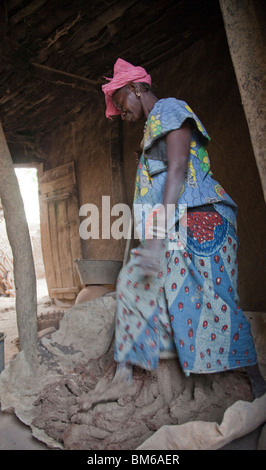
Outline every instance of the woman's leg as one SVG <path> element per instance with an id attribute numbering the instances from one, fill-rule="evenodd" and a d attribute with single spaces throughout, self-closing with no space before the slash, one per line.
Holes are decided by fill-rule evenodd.
<path id="1" fill-rule="evenodd" d="M 133 379 L 133 375 L 132 366 L 130 363 L 124 362 L 119 362 L 121 363 L 117 363 L 116 372 L 114 377 L 113 382 L 124 382 L 127 384 L 125 385 L 130 385 Z"/>
<path id="2" fill-rule="evenodd" d="M 265 394 L 266 392 L 266 383 L 260 371 L 258 364 L 256 364 L 251 366 L 247 366 L 245 369 L 249 377 L 251 383 L 252 391 L 254 398 L 258 398 Z"/>

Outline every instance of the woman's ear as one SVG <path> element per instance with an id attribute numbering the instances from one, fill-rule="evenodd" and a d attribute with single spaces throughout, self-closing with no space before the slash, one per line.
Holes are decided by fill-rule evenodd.
<path id="1" fill-rule="evenodd" d="M 139 99 L 141 94 L 140 91 L 140 87 L 138 83 L 130 82 L 128 85 L 128 87 L 130 90 L 131 91 L 135 94 L 138 99 Z"/>

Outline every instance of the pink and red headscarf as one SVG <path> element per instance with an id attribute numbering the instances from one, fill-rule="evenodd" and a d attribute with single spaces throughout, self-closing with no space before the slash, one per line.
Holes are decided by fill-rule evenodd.
<path id="1" fill-rule="evenodd" d="M 119 89 L 131 82 L 136 82 L 134 83 L 142 82 L 147 83 L 151 86 L 151 76 L 147 73 L 145 69 L 139 66 L 134 66 L 128 62 L 124 60 L 119 58 L 114 65 L 114 71 L 113 78 L 106 78 L 110 82 L 102 86 L 102 90 L 105 94 L 106 110 L 106 117 L 109 118 L 113 115 L 121 114 L 121 111 L 117 109 L 113 103 L 112 98 L 113 94 Z"/>

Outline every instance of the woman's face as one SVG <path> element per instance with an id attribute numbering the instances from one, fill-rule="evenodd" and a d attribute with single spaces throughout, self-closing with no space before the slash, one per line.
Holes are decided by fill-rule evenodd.
<path id="1" fill-rule="evenodd" d="M 113 96 L 113 102 L 116 107 L 121 111 L 121 118 L 128 121 L 133 122 L 137 121 L 143 117 L 143 111 L 140 98 L 136 96 L 135 92 L 130 89 L 129 87 L 125 86 L 116 92 Z"/>

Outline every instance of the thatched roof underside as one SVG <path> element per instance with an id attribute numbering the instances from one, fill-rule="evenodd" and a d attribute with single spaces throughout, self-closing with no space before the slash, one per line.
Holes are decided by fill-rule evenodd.
<path id="1" fill-rule="evenodd" d="M 70 121 L 95 98 L 99 98 L 103 76 L 111 76 L 114 62 L 119 57 L 146 68 L 150 71 L 163 61 L 173 57 L 199 39 L 204 37 L 212 31 L 223 26 L 218 0 L 206 0 L 202 2 L 195 0 L 60 0 L 7 0 L 1 2 L 0 11 L 0 92 L 1 120 L 14 162 L 19 162 L 20 157 L 27 162 L 38 160 L 38 144 L 41 137 L 62 124 Z"/>

